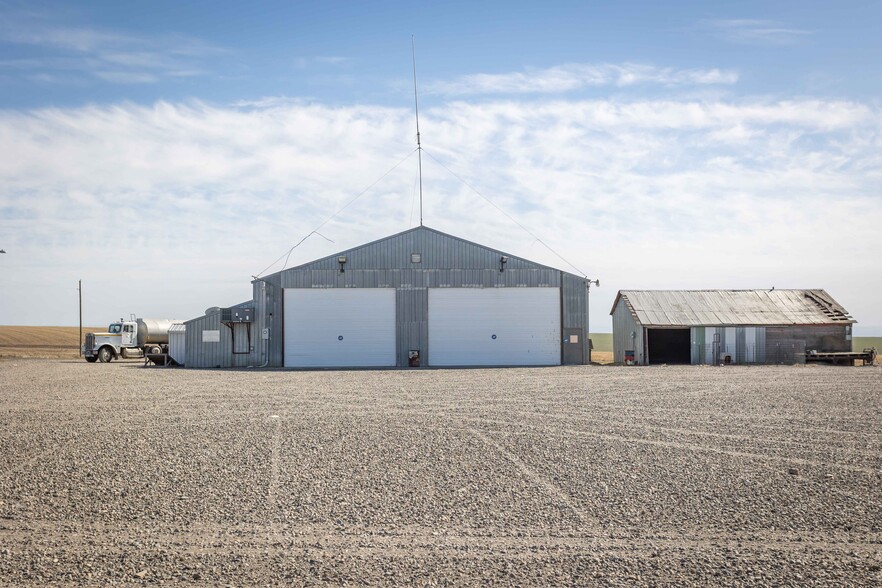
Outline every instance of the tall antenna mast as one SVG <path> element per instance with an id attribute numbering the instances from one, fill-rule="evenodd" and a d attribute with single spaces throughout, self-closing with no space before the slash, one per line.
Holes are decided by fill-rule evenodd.
<path id="1" fill-rule="evenodd" d="M 414 37 L 412 34 L 412 53 L 413 67 L 414 89 L 416 124 L 416 135 L 418 156 L 419 176 L 420 215 L 420 226 L 423 226 L 423 197 L 422 184 L 421 143 L 419 125 L 418 97 L 415 58 L 415 46 Z"/>

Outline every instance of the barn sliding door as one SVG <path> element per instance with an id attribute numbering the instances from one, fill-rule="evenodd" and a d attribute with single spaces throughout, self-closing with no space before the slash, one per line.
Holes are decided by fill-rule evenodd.
<path id="1" fill-rule="evenodd" d="M 433 366 L 472 366 L 559 365 L 561 360 L 560 288 L 439 288 L 429 290 L 429 364 Z"/>
<path id="2" fill-rule="evenodd" d="M 395 326 L 395 289 L 354 289 L 332 288 L 328 289 L 284 289 L 284 367 L 392 367 L 396 365 Z"/>

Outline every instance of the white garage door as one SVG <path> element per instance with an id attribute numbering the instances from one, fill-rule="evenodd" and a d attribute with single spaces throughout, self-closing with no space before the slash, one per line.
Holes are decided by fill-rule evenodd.
<path id="1" fill-rule="evenodd" d="M 284 366 L 290 367 L 395 367 L 395 289 L 284 289 Z"/>
<path id="2" fill-rule="evenodd" d="M 429 364 L 435 366 L 501 365 L 559 365 L 561 356 L 560 297 L 559 288 L 510 288 L 476 289 L 443 288 L 429 290 Z"/>

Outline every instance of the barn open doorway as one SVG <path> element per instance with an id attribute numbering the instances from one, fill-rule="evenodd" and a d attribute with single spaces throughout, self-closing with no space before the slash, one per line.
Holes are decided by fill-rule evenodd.
<path id="1" fill-rule="evenodd" d="M 690 328 L 683 329 L 647 329 L 649 364 L 691 364 Z"/>

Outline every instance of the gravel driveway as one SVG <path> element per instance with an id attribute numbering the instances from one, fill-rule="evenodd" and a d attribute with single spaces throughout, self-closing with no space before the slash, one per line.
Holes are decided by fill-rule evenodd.
<path id="1" fill-rule="evenodd" d="M 140 362 L 96 364 L 74 361 L 0 360 L 0 585 L 313 585 L 317 584 L 484 585 L 880 585 L 882 575 L 882 367 L 569 367 L 530 369 L 378 371 L 205 371 L 141 367 Z"/>

